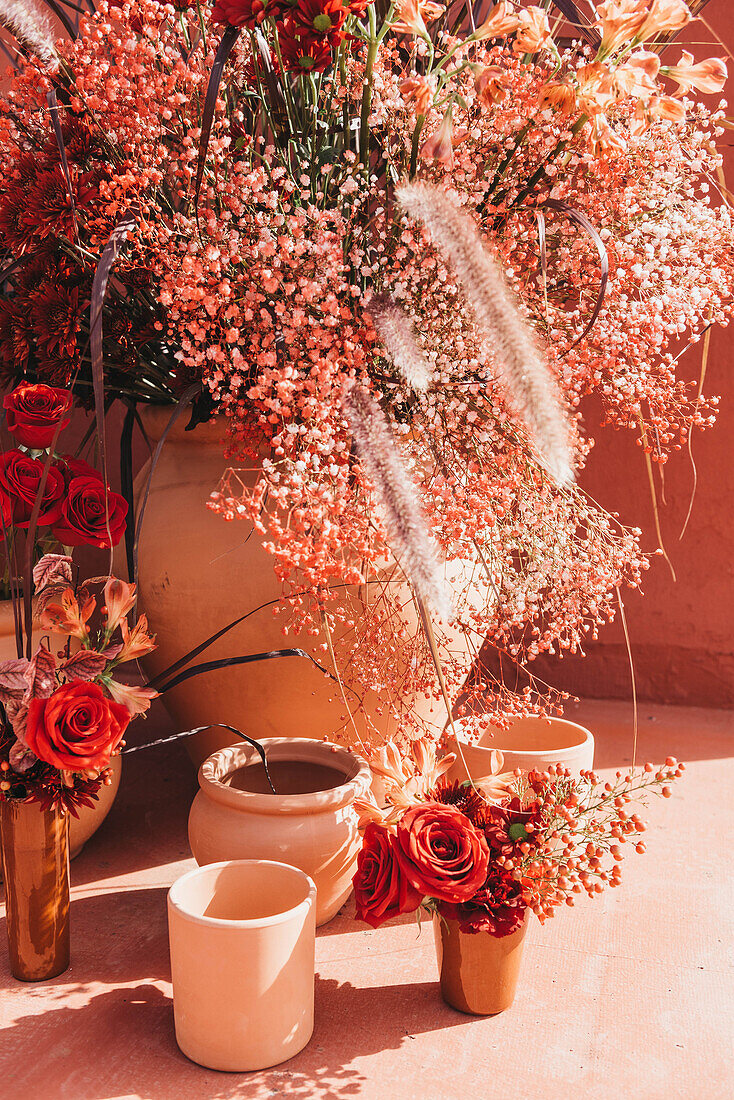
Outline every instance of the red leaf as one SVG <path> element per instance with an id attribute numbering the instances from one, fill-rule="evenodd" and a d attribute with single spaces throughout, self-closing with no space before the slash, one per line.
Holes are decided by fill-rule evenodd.
<path id="1" fill-rule="evenodd" d="M 85 649 L 81 649 L 75 653 L 62 664 L 61 668 L 68 679 L 72 680 L 93 681 L 103 672 L 107 664 L 108 659 L 105 655 Z"/>
<path id="2" fill-rule="evenodd" d="M 25 678 L 28 686 L 24 699 L 29 702 L 32 698 L 48 698 L 56 688 L 55 672 L 57 665 L 55 657 L 42 642 L 26 669 Z"/>
<path id="3" fill-rule="evenodd" d="M 0 701 L 4 704 L 14 701 L 19 701 L 25 692 L 27 687 L 26 673 L 30 664 L 26 658 L 19 658 L 0 661 Z"/>

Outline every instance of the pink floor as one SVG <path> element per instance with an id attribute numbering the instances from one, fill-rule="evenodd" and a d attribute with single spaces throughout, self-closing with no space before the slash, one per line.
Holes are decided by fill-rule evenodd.
<path id="1" fill-rule="evenodd" d="M 191 865 L 185 819 L 196 787 L 193 770 L 179 745 L 167 746 L 128 757 L 121 791 L 110 817 L 72 866 L 72 969 L 48 984 L 26 985 L 13 981 L 6 967 L 4 919 L 0 931 L 0 1097 L 4 1100 L 71 1100 L 299 1097 L 335 1100 L 553 1100 L 572 1096 L 597 1100 L 720 1100 L 733 1095 L 731 1078 L 733 987 L 731 976 L 732 911 L 731 860 L 734 713 L 643 706 L 640 717 L 640 756 L 657 760 L 672 752 L 690 765 L 673 798 L 651 804 L 647 855 L 628 857 L 623 888 L 564 912 L 543 927 L 534 922 L 527 938 L 520 989 L 513 1009 L 498 1018 L 473 1019 L 445 1007 L 438 993 L 431 927 L 419 934 L 413 918 L 373 931 L 353 922 L 351 902 L 317 939 L 316 1028 L 311 1044 L 288 1064 L 257 1074 L 230 1075 L 203 1070 L 182 1057 L 174 1040 L 165 907 L 166 890 Z M 599 769 L 622 767 L 631 760 L 629 709 L 625 704 L 594 702 L 577 707 L 577 716 L 597 734 Z M 168 727 L 160 715 L 137 729 L 148 740 Z"/>

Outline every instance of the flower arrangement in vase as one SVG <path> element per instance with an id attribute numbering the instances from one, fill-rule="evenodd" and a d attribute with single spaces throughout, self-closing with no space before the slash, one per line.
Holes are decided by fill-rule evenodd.
<path id="1" fill-rule="evenodd" d="M 384 783 L 385 806 L 363 799 L 356 804 L 364 834 L 354 880 L 357 918 L 377 927 L 400 914 L 424 910 L 433 916 L 444 1000 L 462 1011 L 480 1015 L 496 1014 L 512 1005 L 519 969 L 521 948 L 531 911 L 542 921 L 553 916 L 558 905 L 573 906 L 576 895 L 594 896 L 621 883 L 622 846 L 629 842 L 639 854 L 646 849 L 640 835 L 647 827 L 631 805 L 643 802 L 650 792 L 670 796 L 670 784 L 685 768 L 671 757 L 660 768 L 648 763 L 604 781 L 589 770 L 576 777 L 560 766 L 541 771 L 502 773 L 502 753 L 496 753 L 491 774 L 475 782 L 448 781 L 445 777 L 455 760 L 453 753 L 437 760 L 433 745 L 415 741 L 409 755 L 402 755 L 394 744 L 385 745 L 371 767 Z"/>
<path id="2" fill-rule="evenodd" d="M 222 604 L 213 639 L 251 615 L 258 631 L 299 635 L 311 659 L 328 664 L 336 713 L 315 715 L 311 728 L 376 747 L 387 737 L 441 733 L 443 708 L 429 720 L 421 703 L 453 705 L 480 648 L 487 641 L 497 660 L 479 673 L 463 706 L 469 726 L 554 711 L 565 698 L 531 675 L 538 653 L 579 650 L 615 614 L 623 585 L 638 585 L 648 563 L 636 530 L 623 527 L 572 483 L 590 447 L 578 409 L 583 395 L 599 395 L 607 422 L 635 430 L 648 458 L 661 462 L 715 415 L 715 399 L 695 398 L 676 372 L 677 340 L 697 341 L 708 324 L 729 320 L 734 284 L 731 212 L 707 190 L 724 113 L 692 98 L 722 91 L 727 68 L 717 57 L 696 63 L 685 50 L 673 65 L 660 51 L 692 18 L 684 0 L 600 3 L 573 41 L 554 38 L 546 9 L 500 1 L 479 21 L 472 5 L 267 0 L 168 5 L 154 0 L 103 0 L 56 44 L 36 25 L 15 27 L 22 58 L 0 115 L 0 227 L 7 252 L 0 313 L 0 359 L 9 380 L 24 374 L 73 386 L 86 401 L 93 387 L 126 402 L 195 401 L 197 421 L 214 407 L 226 418 L 231 466 L 208 502 L 215 514 L 249 524 L 277 577 L 276 595 L 232 617 L 228 555 L 216 554 Z M 280 696 L 299 697 L 298 721 L 308 722 L 312 697 L 284 667 Z"/>
<path id="3" fill-rule="evenodd" d="M 110 576 L 81 584 L 75 574 L 73 547 L 83 545 L 111 549 L 123 535 L 127 505 L 124 499 L 110 490 L 97 470 L 81 459 L 55 451 L 59 434 L 68 426 L 73 394 L 44 384 L 23 384 L 4 398 L 5 421 L 17 445 L 0 454 L 0 500 L 7 588 L 13 607 L 18 656 L 0 661 L 0 829 L 7 903 L 7 924 L 12 973 L 25 980 L 39 980 L 61 972 L 69 963 L 68 818 L 94 805 L 104 787 L 112 783 L 111 760 L 120 751 L 130 718 L 147 710 L 156 691 L 119 682 L 115 670 L 155 648 L 143 615 L 133 625 L 128 618 L 135 605 L 135 588 Z M 101 601 L 91 594 L 94 584 L 103 588 Z"/>

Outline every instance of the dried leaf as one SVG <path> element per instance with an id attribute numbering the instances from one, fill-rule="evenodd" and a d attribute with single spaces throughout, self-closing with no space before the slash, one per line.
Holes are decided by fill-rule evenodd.
<path id="1" fill-rule="evenodd" d="M 24 697 L 26 701 L 36 698 L 48 698 L 56 688 L 55 672 L 57 665 L 56 658 L 42 642 L 25 671 L 25 677 L 28 687 Z"/>
<path id="2" fill-rule="evenodd" d="M 28 702 L 17 700 L 10 703 L 6 704 L 6 715 L 11 724 L 16 738 L 25 745 L 26 743 L 26 730 L 28 714 Z"/>
<path id="3" fill-rule="evenodd" d="M 11 748 L 9 754 L 9 763 L 12 769 L 18 774 L 25 774 L 36 763 L 38 758 L 24 743 L 19 740 Z"/>
<path id="4" fill-rule="evenodd" d="M 103 672 L 107 664 L 108 658 L 100 653 L 85 649 L 81 649 L 73 654 L 61 665 L 61 669 L 69 680 L 93 681 Z"/>
<path id="5" fill-rule="evenodd" d="M 33 582 L 37 593 L 52 583 L 61 584 L 65 587 L 73 583 L 72 564 L 72 558 L 66 555 L 54 554 L 46 554 L 38 562 L 33 569 Z"/>
<path id="6" fill-rule="evenodd" d="M 27 658 L 19 658 L 0 661 L 0 703 L 7 704 L 21 699 L 27 688 L 26 676 L 29 665 Z"/>
<path id="7" fill-rule="evenodd" d="M 69 588 L 68 584 L 63 583 L 51 584 L 44 587 L 41 591 L 34 599 L 34 616 L 40 623 L 46 610 L 50 604 L 60 601 L 63 595 Z"/>

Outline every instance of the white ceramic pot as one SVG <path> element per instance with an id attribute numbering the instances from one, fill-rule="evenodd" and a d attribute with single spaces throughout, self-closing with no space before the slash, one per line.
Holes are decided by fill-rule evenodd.
<path id="1" fill-rule="evenodd" d="M 314 1019 L 315 885 L 301 870 L 280 863 L 256 860 L 216 863 L 190 871 L 175 882 L 168 894 L 168 917 L 176 1040 L 183 1053 L 198 1064 L 216 1070 L 243 1072 L 264 1069 L 285 1061 L 302 1050 L 312 1036 Z"/>
<path id="2" fill-rule="evenodd" d="M 593 768 L 594 750 L 594 738 L 590 731 L 575 723 L 559 718 L 531 718 L 518 719 L 508 730 L 493 729 L 484 733 L 475 741 L 470 741 L 458 722 L 456 726 L 461 751 L 458 751 L 453 737 L 449 738 L 449 749 L 457 753 L 457 759 L 449 773 L 449 778 L 466 780 L 468 771 L 473 781 L 490 774 L 492 749 L 502 751 L 504 758 L 504 770 L 512 771 L 518 768 L 525 770 L 545 770 L 552 764 L 562 764 L 575 775 Z"/>
<path id="3" fill-rule="evenodd" d="M 222 749 L 210 756 L 199 769 L 200 790 L 195 799 L 189 816 L 189 840 L 194 857 L 200 865 L 227 860 L 252 859 L 276 860 L 296 866 L 315 881 L 318 893 L 316 920 L 320 926 L 332 918 L 350 895 L 360 844 L 357 817 L 351 804 L 370 787 L 371 775 L 367 762 L 343 748 L 305 738 L 265 738 L 261 741 L 268 759 L 277 794 L 270 793 L 259 756 L 253 746 L 241 744 Z"/>
<path id="4" fill-rule="evenodd" d="M 81 851 L 84 845 L 101 825 L 112 807 L 119 788 L 122 770 L 122 757 L 118 755 L 111 760 L 112 782 L 109 786 L 101 786 L 98 798 L 93 807 L 81 807 L 78 811 L 79 817 L 69 816 L 69 854 L 71 859 L 75 858 Z M 0 660 L 15 659 L 17 655 L 12 604 L 10 600 L 0 601 Z M 51 647 L 54 651 L 60 649 L 67 641 L 66 637 L 51 634 L 50 639 Z M 49 637 L 48 633 L 37 629 L 33 634 L 34 648 L 42 638 Z"/>

